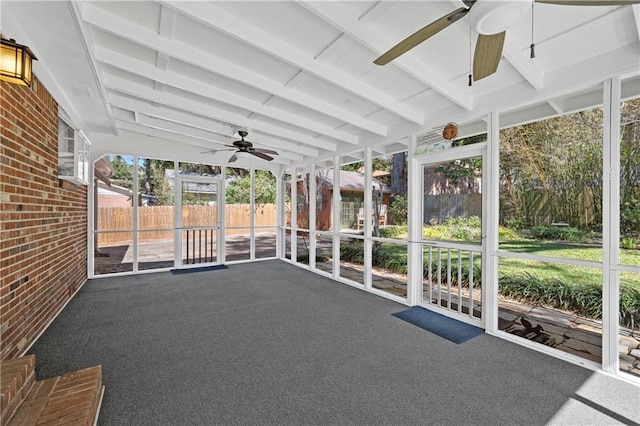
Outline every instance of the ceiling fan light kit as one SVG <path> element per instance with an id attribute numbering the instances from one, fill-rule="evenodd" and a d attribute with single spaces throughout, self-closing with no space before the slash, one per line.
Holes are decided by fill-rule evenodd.
<path id="1" fill-rule="evenodd" d="M 531 7 L 533 0 L 511 0 L 509 1 L 478 1 L 470 11 L 469 16 L 471 26 L 475 29 L 478 34 L 489 35 L 500 33 L 505 31 L 510 28 L 523 18 L 524 16 Z"/>
<path id="2" fill-rule="evenodd" d="M 249 159 L 252 157 L 250 153 L 245 151 L 239 151 L 234 154 L 237 160 L 238 159 Z"/>

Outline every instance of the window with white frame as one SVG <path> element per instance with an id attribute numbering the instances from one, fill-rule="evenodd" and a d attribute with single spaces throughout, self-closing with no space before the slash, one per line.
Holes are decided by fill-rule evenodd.
<path id="1" fill-rule="evenodd" d="M 67 180 L 75 184 L 87 184 L 89 179 L 89 147 L 90 143 L 84 134 L 74 128 L 61 118 L 59 118 L 58 125 L 58 175 L 59 179 Z"/>

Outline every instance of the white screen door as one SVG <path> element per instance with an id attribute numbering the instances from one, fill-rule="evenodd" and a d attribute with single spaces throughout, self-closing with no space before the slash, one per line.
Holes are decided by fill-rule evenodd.
<path id="1" fill-rule="evenodd" d="M 483 170 L 486 144 L 480 143 L 429 154 L 419 161 L 422 171 L 422 231 L 423 277 L 420 303 L 424 306 L 460 320 L 479 326 L 484 327 L 484 306 L 483 278 L 486 228 L 483 220 L 485 205 Z"/>
<path id="2" fill-rule="evenodd" d="M 222 181 L 216 178 L 193 176 L 179 176 L 175 188 L 176 222 L 175 239 L 176 267 L 183 268 L 220 264 L 221 257 L 222 237 L 224 233 L 221 217 L 221 210 L 224 206 L 221 194 L 223 190 Z"/>

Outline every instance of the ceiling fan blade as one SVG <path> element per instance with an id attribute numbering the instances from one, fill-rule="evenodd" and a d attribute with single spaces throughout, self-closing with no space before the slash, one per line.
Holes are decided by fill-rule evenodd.
<path id="1" fill-rule="evenodd" d="M 230 163 L 235 162 L 238 158 L 235 153 L 229 158 L 228 162 Z"/>
<path id="2" fill-rule="evenodd" d="M 212 149 L 205 151 L 199 153 L 201 154 L 210 153 L 214 153 L 226 151 L 231 151 L 236 149 L 235 147 L 231 147 L 234 149 Z M 225 146 L 227 146 L 226 144 Z"/>
<path id="3" fill-rule="evenodd" d="M 272 161 L 273 159 L 271 156 L 264 154 L 260 152 L 254 151 L 256 150 L 250 150 L 252 151 L 247 151 L 251 154 L 267 161 Z"/>
<path id="4" fill-rule="evenodd" d="M 474 54 L 473 69 L 473 79 L 476 81 L 486 77 L 496 72 L 500 61 L 504 44 L 506 31 L 498 34 L 488 35 L 484 35 L 480 34 L 478 37 Z"/>
<path id="5" fill-rule="evenodd" d="M 635 4 L 639 4 L 640 0 L 534 0 L 539 3 L 544 3 L 558 5 L 581 6 L 615 6 Z"/>
<path id="6" fill-rule="evenodd" d="M 400 42 L 374 61 L 374 64 L 379 65 L 385 65 L 436 34 L 463 17 L 471 10 L 463 7 L 448 14 L 429 24 Z"/>
<path id="7" fill-rule="evenodd" d="M 260 148 L 256 148 L 252 150 L 255 152 L 258 152 L 266 154 L 274 155 L 278 155 L 278 152 L 273 150 L 266 149 Z"/>

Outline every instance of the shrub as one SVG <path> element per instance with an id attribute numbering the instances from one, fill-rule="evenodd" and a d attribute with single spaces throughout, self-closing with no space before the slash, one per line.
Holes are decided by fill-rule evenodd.
<path id="1" fill-rule="evenodd" d="M 458 228 L 454 228 L 451 233 L 451 236 L 456 239 L 466 240 L 470 238 L 471 236 L 471 229 L 467 227 L 462 227 Z"/>
<path id="2" fill-rule="evenodd" d="M 517 233 L 512 229 L 503 227 L 499 227 L 499 240 L 502 241 L 511 240 L 515 240 L 519 239 L 519 237 Z"/>
<path id="3" fill-rule="evenodd" d="M 402 225 L 398 226 L 390 226 L 379 229 L 379 233 L 381 238 L 394 238 L 400 235 L 405 234 L 409 231 L 407 225 Z"/>
<path id="4" fill-rule="evenodd" d="M 394 224 L 399 225 L 406 225 L 408 216 L 408 201 L 406 196 L 396 196 L 389 207 L 389 213 Z"/>
<path id="5" fill-rule="evenodd" d="M 517 218 L 513 219 L 506 220 L 505 224 L 507 228 L 515 229 L 516 230 L 521 230 L 527 227 L 527 225 L 523 218 Z"/>
<path id="6" fill-rule="evenodd" d="M 622 238 L 620 245 L 621 248 L 626 249 L 632 250 L 636 248 L 636 244 L 640 242 L 640 240 L 636 241 L 635 239 L 628 237 L 624 237 L 626 238 Z"/>
<path id="7" fill-rule="evenodd" d="M 503 295 L 517 299 L 573 311 L 585 317 L 602 318 L 602 286 L 598 283 L 567 283 L 555 278 L 541 278 L 529 273 L 522 273 L 499 277 L 499 292 Z M 640 322 L 640 289 L 627 284 L 622 284 L 620 288 L 620 324 L 627 327 L 632 328 Z"/>
<path id="8" fill-rule="evenodd" d="M 458 240 L 479 240 L 481 237 L 481 219 L 477 216 L 472 216 L 467 218 L 461 217 L 448 218 L 444 223 L 439 225 L 425 226 L 423 230 L 423 235 L 425 239 Z"/>
<path id="9" fill-rule="evenodd" d="M 538 225 L 530 228 L 529 233 L 532 238 L 540 240 L 557 240 L 577 243 L 582 242 L 587 242 L 592 237 L 592 233 L 571 227 L 563 227 Z"/>
<path id="10" fill-rule="evenodd" d="M 346 244 L 341 244 L 340 249 L 340 259 L 346 261 L 360 264 L 364 263 L 364 246 L 362 240 L 353 240 Z"/>
<path id="11" fill-rule="evenodd" d="M 621 223 L 621 229 L 626 232 L 636 231 L 640 231 L 640 198 L 637 199 L 631 196 L 621 205 L 620 217 Z"/>
<path id="12" fill-rule="evenodd" d="M 463 226 L 477 228 L 481 227 L 481 221 L 480 217 L 474 215 L 467 218 L 465 217 L 452 217 L 447 219 L 443 224 L 450 226 Z"/>

